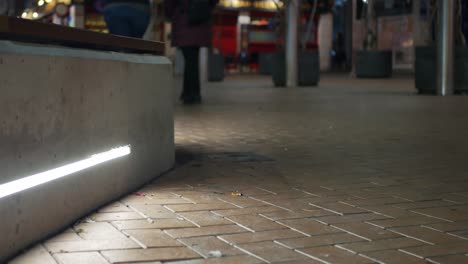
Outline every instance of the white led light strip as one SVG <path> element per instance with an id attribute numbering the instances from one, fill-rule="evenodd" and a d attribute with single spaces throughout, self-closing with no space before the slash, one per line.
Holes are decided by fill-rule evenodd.
<path id="1" fill-rule="evenodd" d="M 25 190 L 37 186 L 72 174 L 86 169 L 117 158 L 129 155 L 131 153 L 131 149 L 130 145 L 127 145 L 109 150 L 109 151 L 104 152 L 93 155 L 86 159 L 79 161 L 60 167 L 13 181 L 5 184 L 0 185 L 0 199 L 5 197 Z"/>

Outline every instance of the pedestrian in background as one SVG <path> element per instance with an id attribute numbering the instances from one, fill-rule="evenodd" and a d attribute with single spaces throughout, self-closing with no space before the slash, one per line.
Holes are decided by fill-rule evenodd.
<path id="1" fill-rule="evenodd" d="M 136 38 L 143 38 L 150 22 L 151 9 L 150 4 L 150 0 L 102 0 L 104 5 L 104 14 L 106 23 L 110 33 L 112 34 Z"/>
<path id="2" fill-rule="evenodd" d="M 212 40 L 212 13 L 219 0 L 167 0 L 164 2 L 165 14 L 172 23 L 171 43 L 173 47 L 178 47 L 182 52 L 185 63 L 184 72 L 183 91 L 180 97 L 181 101 L 185 104 L 198 104 L 202 101 L 200 88 L 199 57 L 199 52 L 201 47 L 207 47 L 211 46 Z"/>

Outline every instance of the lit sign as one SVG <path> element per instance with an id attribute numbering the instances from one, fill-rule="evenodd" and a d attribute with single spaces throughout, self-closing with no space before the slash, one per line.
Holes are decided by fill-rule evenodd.
<path id="1" fill-rule="evenodd" d="M 274 0 L 256 0 L 258 1 L 252 0 L 220 0 L 218 6 L 223 8 L 240 9 L 258 9 L 263 10 L 274 11 L 278 10 Z M 279 1 L 278 3 L 279 7 L 283 7 L 283 2 Z"/>

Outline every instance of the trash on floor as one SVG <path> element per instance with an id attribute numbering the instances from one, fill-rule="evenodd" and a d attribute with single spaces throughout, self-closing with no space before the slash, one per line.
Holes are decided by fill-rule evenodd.
<path id="1" fill-rule="evenodd" d="M 235 197 L 243 196 L 243 194 L 241 192 L 237 191 L 233 192 L 230 194 Z"/>
<path id="2" fill-rule="evenodd" d="M 221 251 L 217 250 L 215 251 L 211 251 L 208 253 L 208 257 L 213 258 L 219 258 L 223 257 L 223 255 Z"/>

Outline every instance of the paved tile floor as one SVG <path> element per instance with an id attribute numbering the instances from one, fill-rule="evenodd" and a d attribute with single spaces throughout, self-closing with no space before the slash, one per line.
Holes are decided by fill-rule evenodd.
<path id="1" fill-rule="evenodd" d="M 396 78 L 389 80 L 351 80 L 344 76 L 324 76 L 320 88 L 273 89 L 268 79 L 261 77 L 237 77 L 207 86 L 204 106 L 179 107 L 176 112 L 177 168 L 134 194 L 100 209 L 63 233 L 35 247 L 11 263 L 59 263 L 63 264 L 96 263 L 308 263 L 468 263 L 468 97 L 446 97 L 418 96 L 414 94 L 411 78 Z"/>

